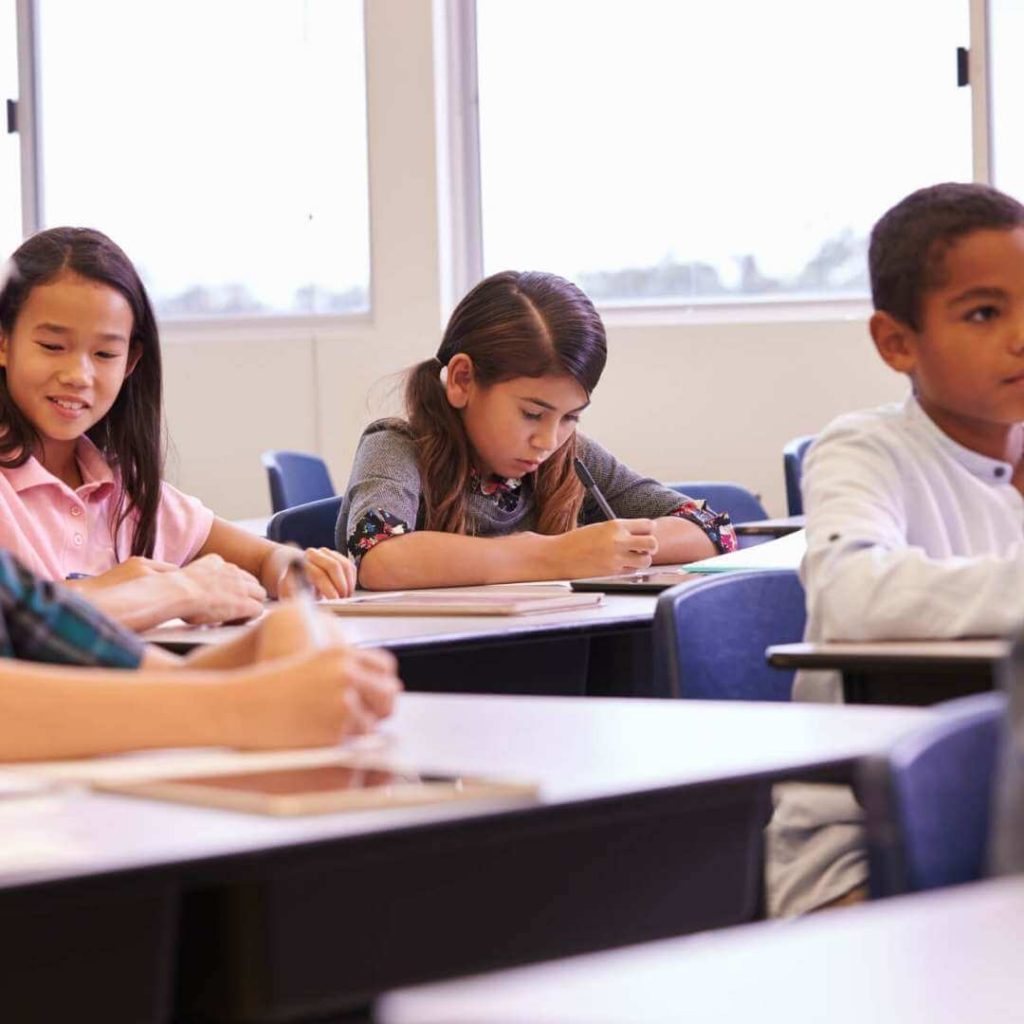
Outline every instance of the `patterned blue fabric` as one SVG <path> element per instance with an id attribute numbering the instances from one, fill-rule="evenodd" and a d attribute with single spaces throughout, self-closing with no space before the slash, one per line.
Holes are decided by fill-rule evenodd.
<path id="1" fill-rule="evenodd" d="M 81 666 L 99 666 L 130 669 L 137 668 L 142 660 L 144 645 L 134 634 L 108 619 L 96 609 L 67 589 L 33 575 L 6 551 L 0 551 L 0 657 Z"/>

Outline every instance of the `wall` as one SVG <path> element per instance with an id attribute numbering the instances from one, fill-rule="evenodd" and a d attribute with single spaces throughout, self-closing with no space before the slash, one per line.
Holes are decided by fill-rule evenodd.
<path id="1" fill-rule="evenodd" d="M 405 366 L 434 353 L 442 322 L 442 269 L 438 252 L 446 236 L 439 199 L 434 68 L 433 7 L 430 0 L 374 0 L 366 9 L 373 315 L 344 323 L 311 321 L 225 325 L 170 325 L 164 328 L 168 425 L 172 445 L 167 476 L 229 519 L 268 514 L 270 498 L 258 453 L 271 447 L 317 451 L 328 460 L 337 487 L 343 487 L 360 430 L 368 419 L 392 408 L 397 374 Z M 632 322 L 622 313 L 609 314 L 609 366 L 583 428 L 635 468 L 663 479 L 731 478 L 762 494 L 770 514 L 785 512 L 780 448 L 792 436 L 814 432 L 841 411 L 896 399 L 905 385 L 874 356 L 861 316 L 821 319 L 775 317 L 767 322 Z"/>

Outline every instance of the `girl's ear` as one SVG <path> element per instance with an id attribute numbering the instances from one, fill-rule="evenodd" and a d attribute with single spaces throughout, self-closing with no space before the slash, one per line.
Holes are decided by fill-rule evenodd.
<path id="1" fill-rule="evenodd" d="M 135 369 L 142 355 L 142 346 L 136 342 L 130 345 L 126 368 L 125 377 L 128 377 Z"/>
<path id="2" fill-rule="evenodd" d="M 471 359 L 466 353 L 459 353 L 451 357 L 447 365 L 447 376 L 445 385 L 446 395 L 449 403 L 453 408 L 462 409 L 467 405 L 474 381 L 474 367 Z"/>
<path id="3" fill-rule="evenodd" d="M 910 326 L 886 312 L 876 310 L 869 322 L 869 327 L 872 338 L 881 358 L 893 369 L 899 372 L 909 374 L 915 369 L 917 350 L 917 334 Z"/>
<path id="4" fill-rule="evenodd" d="M 0 331 L 0 367 L 6 368 L 8 351 L 8 338 L 4 332 Z"/>

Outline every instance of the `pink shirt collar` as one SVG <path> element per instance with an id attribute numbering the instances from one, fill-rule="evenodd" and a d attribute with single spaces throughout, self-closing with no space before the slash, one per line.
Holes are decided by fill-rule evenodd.
<path id="1" fill-rule="evenodd" d="M 42 465 L 35 456 L 30 457 L 22 466 L 6 471 L 7 477 L 16 493 L 21 493 L 31 488 L 43 486 L 57 486 L 69 493 L 74 493 L 81 497 L 91 496 L 104 487 L 113 487 L 116 481 L 113 471 L 93 442 L 83 435 L 78 441 L 75 452 L 84 483 L 74 491 Z"/>

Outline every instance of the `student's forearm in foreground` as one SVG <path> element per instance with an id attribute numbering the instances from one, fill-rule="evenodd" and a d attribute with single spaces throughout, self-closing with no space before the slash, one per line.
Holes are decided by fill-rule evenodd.
<path id="1" fill-rule="evenodd" d="M 173 669 L 152 671 L 141 674 L 121 670 L 68 668 L 7 660 L 0 663 L 0 762 L 84 757 L 111 752 L 163 747 L 216 745 L 224 743 L 228 730 L 228 686 L 212 673 L 194 672 L 185 680 Z"/>
<path id="2" fill-rule="evenodd" d="M 364 555 L 360 566 L 359 581 L 363 587 L 376 590 L 474 585 L 504 582 L 532 581 L 557 578 L 557 570 L 552 558 L 554 538 L 524 532 L 503 537 L 483 538 L 429 531 L 419 531 L 402 537 L 395 537 L 379 544 Z"/>

